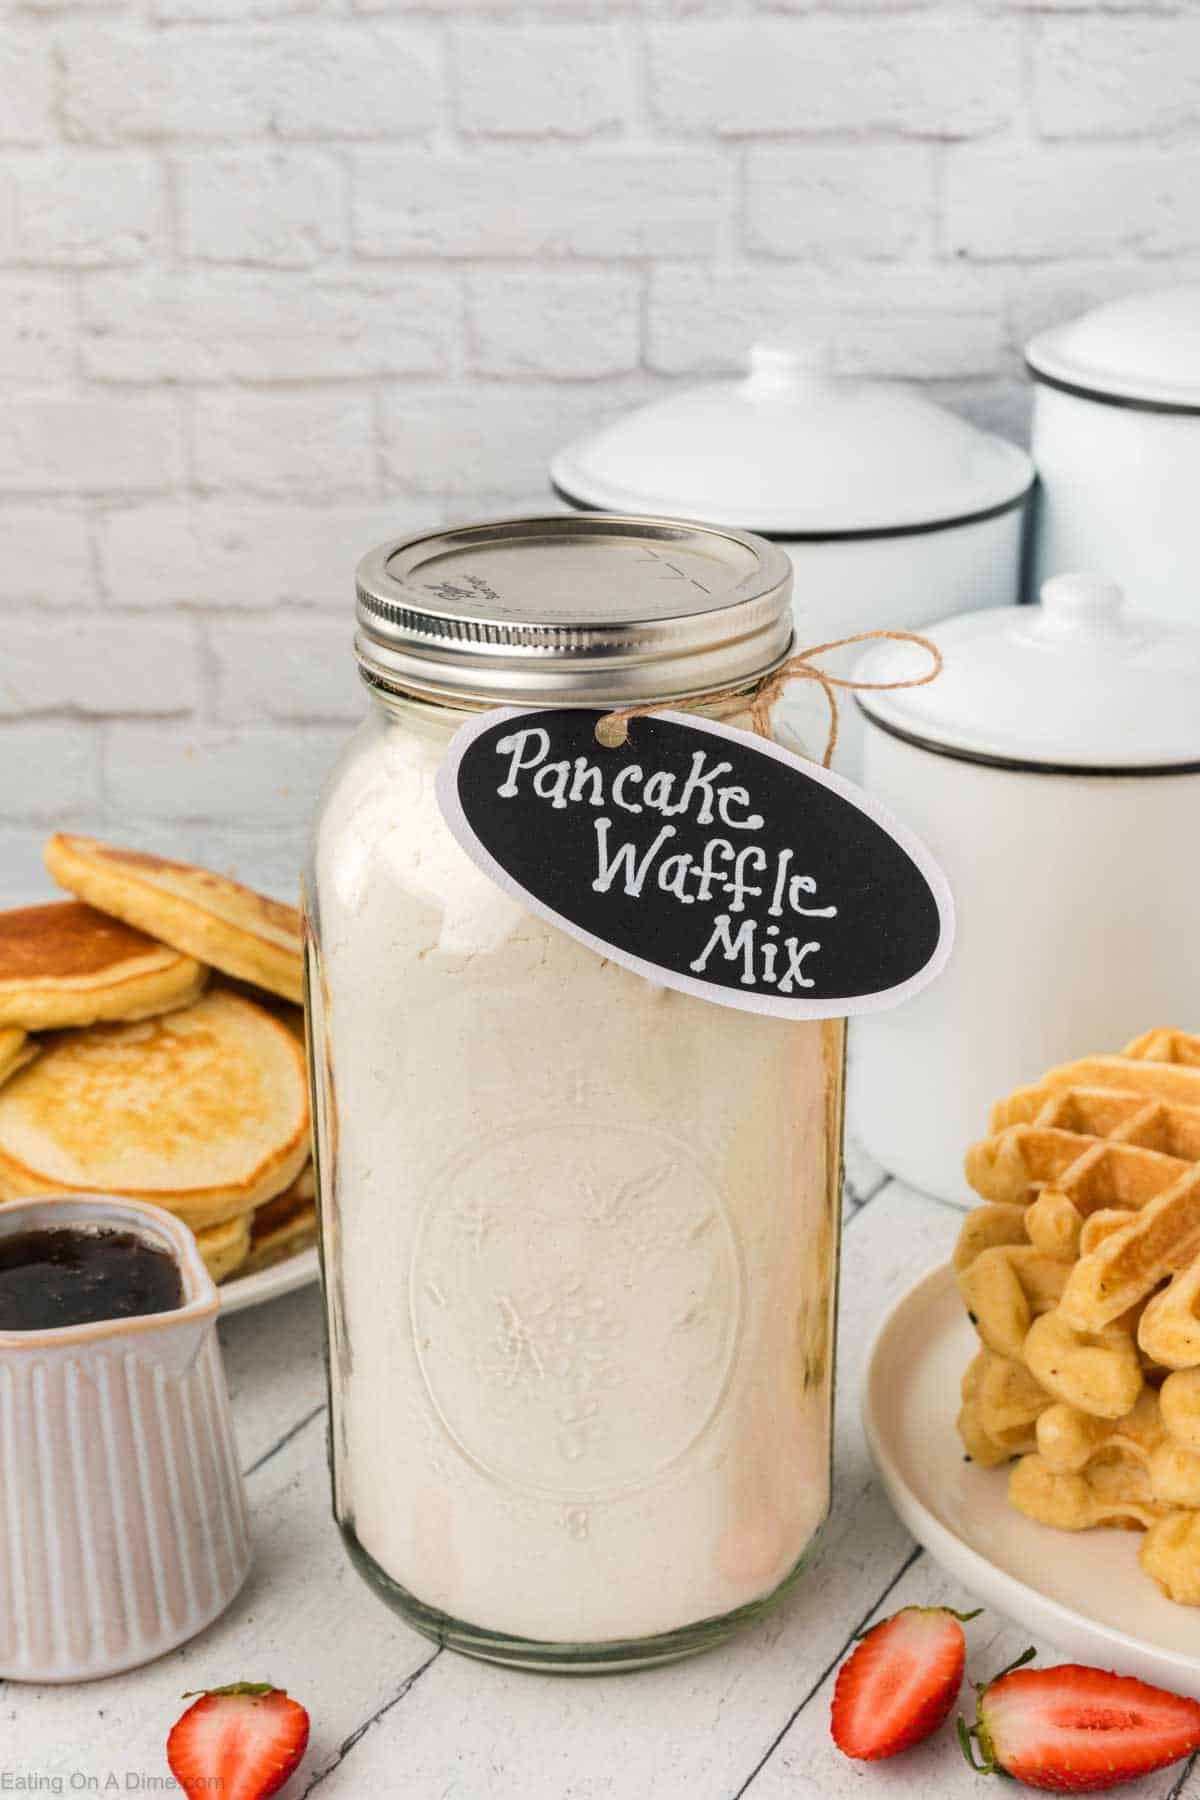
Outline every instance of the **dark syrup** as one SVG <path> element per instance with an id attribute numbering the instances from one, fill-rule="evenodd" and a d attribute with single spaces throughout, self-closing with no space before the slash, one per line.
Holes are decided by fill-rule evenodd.
<path id="1" fill-rule="evenodd" d="M 31 1229 L 0 1237 L 0 1331 L 42 1330 L 120 1319 L 178 1309 L 184 1301 L 179 1270 L 172 1256 L 132 1231 L 112 1228 L 51 1227 Z"/>

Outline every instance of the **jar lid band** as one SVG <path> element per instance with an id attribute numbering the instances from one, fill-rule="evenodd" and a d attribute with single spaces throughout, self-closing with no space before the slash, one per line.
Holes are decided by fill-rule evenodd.
<path id="1" fill-rule="evenodd" d="M 366 555 L 357 571 L 357 653 L 366 678 L 377 685 L 485 703 L 603 705 L 613 707 L 733 690 L 767 676 L 786 660 L 792 645 L 791 566 L 785 551 L 751 534 L 661 519 L 595 514 L 521 518 L 447 529 L 386 544 Z"/>

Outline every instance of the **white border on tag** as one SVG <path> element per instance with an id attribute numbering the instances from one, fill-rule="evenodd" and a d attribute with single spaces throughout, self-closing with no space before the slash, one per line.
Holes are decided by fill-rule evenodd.
<path id="1" fill-rule="evenodd" d="M 449 830 L 469 858 L 503 891 L 533 913 L 601 955 L 652 982 L 735 1010 L 786 1019 L 821 1019 L 850 1017 L 891 1009 L 929 985 L 943 969 L 954 947 L 955 908 L 948 882 L 927 848 L 893 815 L 856 784 L 755 734 L 689 713 L 663 709 L 647 715 L 722 739 L 738 741 L 758 754 L 775 759 L 830 790 L 872 820 L 905 851 L 928 884 L 937 908 L 939 932 L 934 952 L 923 968 L 904 982 L 876 993 L 837 1000 L 779 997 L 727 988 L 650 963 L 591 933 L 528 892 L 492 856 L 474 832 L 460 800 L 457 775 L 463 757 L 475 740 L 501 725 L 555 711 L 586 710 L 548 706 L 491 709 L 466 722 L 455 734 L 436 776 L 436 798 Z"/>

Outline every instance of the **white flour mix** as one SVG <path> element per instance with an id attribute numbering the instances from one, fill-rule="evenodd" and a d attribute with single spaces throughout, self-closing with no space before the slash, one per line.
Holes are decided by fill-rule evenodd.
<path id="1" fill-rule="evenodd" d="M 841 1026 L 763 1018 L 651 985 L 523 910 L 474 866 L 450 836 L 433 797 L 437 765 L 462 714 L 402 703 L 397 720 L 379 713 L 345 758 L 325 806 L 316 849 L 322 1000 L 313 1009 L 333 1074 L 321 1146 L 333 1331 L 335 1489 L 339 1515 L 385 1574 L 426 1605 L 483 1630 L 551 1643 L 640 1639 L 729 1612 L 769 1594 L 794 1567 L 828 1506 L 836 1133 Z"/>

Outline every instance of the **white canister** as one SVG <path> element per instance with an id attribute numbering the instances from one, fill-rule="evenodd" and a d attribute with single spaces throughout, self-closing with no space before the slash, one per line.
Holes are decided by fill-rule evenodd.
<path id="1" fill-rule="evenodd" d="M 1135 597 L 1140 608 L 1187 623 L 1198 618 L 1194 592 L 1178 575 L 1200 558 L 1200 513 L 1195 502 L 1200 485 L 1200 286 L 1125 297 L 1036 337 L 1027 348 L 1028 366 L 1036 384 L 1032 447 L 1041 485 L 1036 508 L 1035 557 L 1040 577 L 1080 567 L 1104 568 Z"/>
<path id="2" fill-rule="evenodd" d="M 866 695 L 865 785 L 886 805 L 896 806 L 938 859 L 954 892 L 958 925 L 955 953 L 939 981 L 898 1011 L 856 1021 L 849 1084 L 852 1128 L 883 1166 L 913 1186 L 960 1203 L 971 1198 L 961 1170 L 966 1146 L 985 1133 L 991 1104 L 1052 1065 L 1091 1052 L 1115 1051 L 1150 1026 L 1200 1024 L 1200 964 L 1195 953 L 1196 891 L 1200 869 L 1200 632 L 1124 610 L 1120 588 L 1094 577 L 1064 574 L 1044 585 L 1041 604 L 955 617 L 929 629 L 946 660 L 942 677 L 924 688 Z M 910 672 L 911 648 L 887 644 L 868 654 L 857 673 L 882 682 Z"/>
<path id="3" fill-rule="evenodd" d="M 1023 521 L 1034 472 L 1026 453 L 901 386 L 837 375 L 819 350 L 754 347 L 746 377 L 704 384 L 652 403 L 560 451 L 550 470 L 558 494 L 579 509 L 637 513 L 713 522 L 779 540 L 793 561 L 797 643 L 801 648 L 877 628 L 912 629 L 954 611 L 1010 604 L 1018 599 Z M 826 727 L 819 694 L 794 688 L 784 709 L 788 722 L 814 748 Z M 858 774 L 861 725 L 847 716 L 836 765 L 845 773 Z M 824 659 L 832 674 L 847 674 L 858 654 L 851 649 Z"/>

